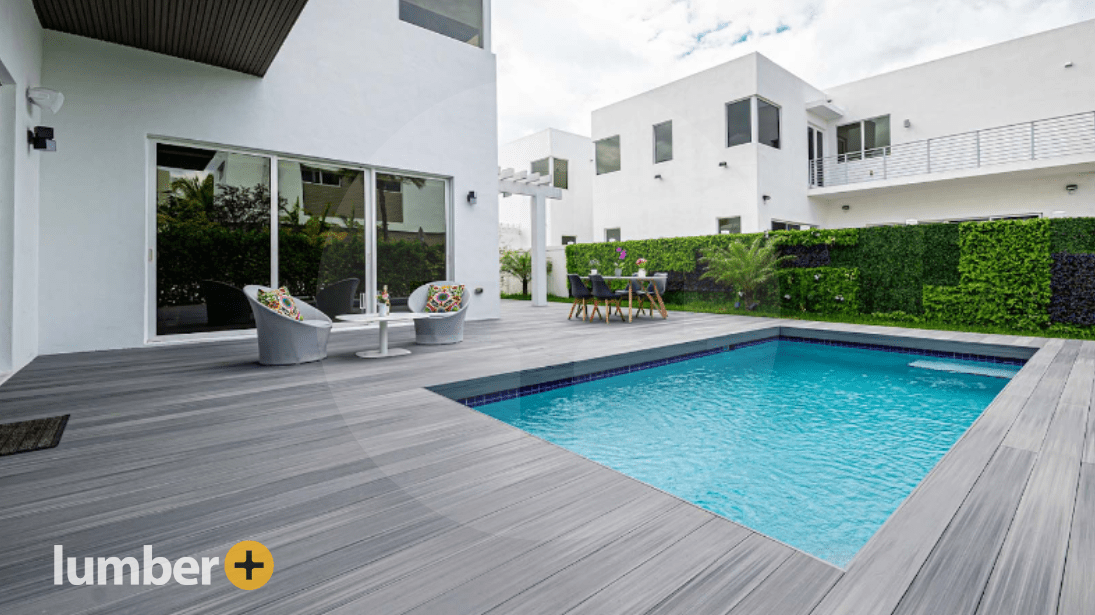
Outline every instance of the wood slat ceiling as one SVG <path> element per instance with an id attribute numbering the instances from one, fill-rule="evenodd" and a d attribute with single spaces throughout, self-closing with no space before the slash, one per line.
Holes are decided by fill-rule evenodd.
<path id="1" fill-rule="evenodd" d="M 261 77 L 265 74 L 308 0 L 32 0 L 41 24 L 44 28 L 151 51 Z"/>

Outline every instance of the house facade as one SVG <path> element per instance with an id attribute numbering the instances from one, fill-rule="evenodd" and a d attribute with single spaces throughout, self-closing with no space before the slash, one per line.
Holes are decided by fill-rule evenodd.
<path id="1" fill-rule="evenodd" d="M 206 282 L 288 285 L 295 294 L 312 295 L 326 283 L 357 276 L 369 308 L 379 287 L 388 286 L 397 295 L 432 279 L 458 279 L 475 292 L 469 318 L 498 317 L 497 210 L 495 198 L 470 199 L 470 193 L 493 195 L 497 187 L 496 61 L 491 49 L 490 0 L 300 0 L 270 4 L 256 15 L 232 1 L 207 6 L 178 2 L 162 15 L 140 15 L 154 26 L 129 30 L 130 18 L 112 3 L 91 2 L 86 14 L 73 15 L 53 0 L 3 0 L 0 43 L 0 240 L 0 372 L 17 369 L 36 355 L 140 346 L 161 341 L 241 335 L 239 325 L 205 322 Z M 56 115 L 27 101 L 27 88 L 39 86 L 64 93 L 65 103 Z M 57 152 L 36 151 L 27 144 L 26 130 L 42 124 L 54 128 Z"/>
<path id="2" fill-rule="evenodd" d="M 594 155 L 591 205 L 587 213 L 593 242 L 816 227 L 827 228 L 1033 216 L 1095 216 L 1095 45 L 1095 19 L 835 87 L 818 88 L 756 52 L 592 112 Z"/>

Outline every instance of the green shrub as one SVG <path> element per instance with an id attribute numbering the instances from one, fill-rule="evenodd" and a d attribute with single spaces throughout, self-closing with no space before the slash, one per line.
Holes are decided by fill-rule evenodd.
<path id="1" fill-rule="evenodd" d="M 923 285 L 948 286 L 955 286 L 961 281 L 958 269 L 960 252 L 958 243 L 960 226 L 956 224 L 931 224 L 920 226 L 923 230 L 924 244 L 922 262 L 922 281 Z"/>
<path id="2" fill-rule="evenodd" d="M 1095 218 L 1063 218 L 1049 220 L 1052 253 L 1069 253 L 1074 254 L 1095 253 Z"/>
<path id="3" fill-rule="evenodd" d="M 778 275 L 782 310 L 838 314 L 854 314 L 859 312 L 859 271 L 853 268 L 824 267 L 820 268 L 788 269 L 780 270 Z"/>
<path id="4" fill-rule="evenodd" d="M 923 263 L 924 251 L 924 229 L 916 225 L 866 228 L 862 230 L 856 248 L 854 265 L 859 271 L 859 298 L 864 312 L 901 312 L 917 314 L 922 312 Z"/>

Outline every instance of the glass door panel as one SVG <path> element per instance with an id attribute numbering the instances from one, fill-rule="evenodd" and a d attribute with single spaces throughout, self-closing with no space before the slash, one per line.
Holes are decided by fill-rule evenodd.
<path id="1" fill-rule="evenodd" d="M 157 258 L 157 335 L 254 328 L 250 307 L 241 290 L 247 284 L 270 284 L 270 160 L 264 157 L 159 143 L 156 156 Z"/>
<path id="2" fill-rule="evenodd" d="M 411 292 L 423 284 L 447 279 L 447 202 L 446 181 L 385 173 L 378 173 L 376 177 L 376 262 L 377 290 L 388 289 L 393 311 L 406 311 L 406 301 Z"/>

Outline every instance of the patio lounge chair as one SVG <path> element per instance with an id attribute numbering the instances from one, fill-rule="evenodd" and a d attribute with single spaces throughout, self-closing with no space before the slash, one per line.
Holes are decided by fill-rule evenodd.
<path id="1" fill-rule="evenodd" d="M 620 308 L 620 297 L 610 288 L 601 275 L 590 275 L 589 278 L 591 283 L 594 302 L 594 309 L 589 318 L 590 323 L 594 316 L 599 314 L 599 302 L 603 301 L 606 309 L 604 316 L 605 322 L 608 323 L 611 315 L 611 308 L 615 305 L 617 314 L 623 319 L 622 312 Z"/>
<path id="2" fill-rule="evenodd" d="M 304 320 L 299 321 L 274 311 L 258 302 L 257 297 L 259 289 L 270 291 L 267 287 L 251 285 L 245 287 L 243 292 L 249 302 L 256 322 L 259 351 L 259 362 L 264 365 L 291 365 L 322 360 L 327 357 L 327 345 L 333 322 L 323 312 L 300 300 L 296 301 L 297 307 Z"/>
<path id="3" fill-rule="evenodd" d="M 343 314 L 349 314 L 354 312 L 354 303 L 355 293 L 361 281 L 356 278 L 349 278 L 328 285 L 317 292 L 315 299 L 315 307 L 332 319 Z"/>
<path id="4" fill-rule="evenodd" d="M 580 276 L 576 274 L 568 274 L 568 279 L 570 287 L 571 295 L 574 299 L 570 313 L 568 316 L 568 320 L 572 318 L 575 313 L 575 309 L 580 303 L 581 313 L 588 317 L 588 300 L 593 298 L 592 292 L 589 289 L 582 281 Z"/>
<path id="5" fill-rule="evenodd" d="M 211 326 L 242 325 L 250 325 L 252 321 L 251 311 L 243 291 L 236 287 L 225 283 L 211 280 L 201 280 L 198 285 L 206 307 L 206 323 Z"/>
<path id="6" fill-rule="evenodd" d="M 416 333 L 416 343 L 420 345 L 438 345 L 459 343 L 463 340 L 464 326 L 471 293 L 469 288 L 465 288 L 465 292 L 461 299 L 461 306 L 459 310 L 452 312 L 441 312 L 430 318 L 421 318 L 414 321 Z M 411 293 L 407 300 L 407 305 L 410 311 L 416 313 L 426 313 L 425 307 L 428 296 L 428 290 L 431 285 L 441 286 L 459 284 L 451 281 L 436 281 L 421 286 Z"/>

